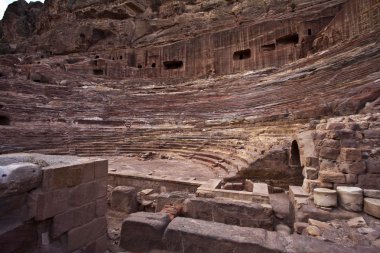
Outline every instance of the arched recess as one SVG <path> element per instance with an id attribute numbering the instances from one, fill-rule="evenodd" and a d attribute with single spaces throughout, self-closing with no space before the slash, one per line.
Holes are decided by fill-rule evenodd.
<path id="1" fill-rule="evenodd" d="M 301 163 L 300 152 L 298 144 L 296 140 L 293 140 L 291 146 L 290 154 L 290 158 L 289 165 L 293 168 L 301 168 Z"/>

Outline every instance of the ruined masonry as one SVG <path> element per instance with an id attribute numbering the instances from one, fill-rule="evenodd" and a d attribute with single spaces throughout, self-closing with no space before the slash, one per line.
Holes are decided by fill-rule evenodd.
<path id="1" fill-rule="evenodd" d="M 311 253 L 315 252 L 380 253 L 380 0 L 374 0 L 134 0 L 47 0 L 42 3 L 19 0 L 8 5 L 0 24 L 0 251 L 7 253 L 29 253 L 206 252 Z"/>

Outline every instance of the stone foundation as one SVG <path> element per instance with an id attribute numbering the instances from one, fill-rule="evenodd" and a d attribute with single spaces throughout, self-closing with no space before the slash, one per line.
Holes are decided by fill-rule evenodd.
<path id="1" fill-rule="evenodd" d="M 73 252 L 79 250 L 101 253 L 105 252 L 107 245 L 106 229 L 107 225 L 105 215 L 107 208 L 106 192 L 108 164 L 107 160 L 70 157 L 66 156 L 49 156 L 34 154 L 17 154 L 0 156 L 0 166 L 3 176 L 0 186 L 1 191 L 0 206 L 0 244 L 3 252 L 34 252 L 37 248 L 49 252 Z M 36 177 L 31 173 L 39 171 L 40 176 Z M 6 177 L 12 177 L 10 182 Z M 15 184 L 19 187 L 12 188 Z"/>

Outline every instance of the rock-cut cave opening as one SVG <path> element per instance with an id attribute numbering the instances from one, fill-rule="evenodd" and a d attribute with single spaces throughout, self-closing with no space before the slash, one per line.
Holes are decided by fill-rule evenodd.
<path id="1" fill-rule="evenodd" d="M 250 49 L 247 49 L 243 50 L 234 52 L 233 57 L 234 60 L 240 60 L 249 59 L 251 56 L 251 51 Z"/>
<path id="2" fill-rule="evenodd" d="M 9 117 L 4 115 L 0 115 L 0 125 L 6 125 L 4 126 L 10 125 L 10 119 Z"/>
<path id="3" fill-rule="evenodd" d="M 171 61 L 169 61 L 163 62 L 163 63 L 165 67 L 165 69 L 179 69 L 183 67 L 183 61 L 175 60 Z"/>
<path id="4" fill-rule="evenodd" d="M 276 40 L 276 44 L 280 45 L 293 44 L 298 44 L 299 42 L 299 35 L 296 33 L 292 34 L 290 34 L 279 38 L 277 39 Z"/>

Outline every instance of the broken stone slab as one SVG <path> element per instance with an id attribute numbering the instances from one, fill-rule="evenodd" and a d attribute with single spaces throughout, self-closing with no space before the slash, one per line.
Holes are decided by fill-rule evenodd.
<path id="1" fill-rule="evenodd" d="M 351 218 L 351 219 L 347 221 L 347 225 L 350 227 L 355 228 L 363 227 L 367 225 L 367 224 L 363 217 L 360 216 L 360 217 Z"/>
<path id="2" fill-rule="evenodd" d="M 315 188 L 314 191 L 314 204 L 318 206 L 327 207 L 336 207 L 337 205 L 337 192 L 334 190 L 329 189 L 325 188 Z"/>
<path id="3" fill-rule="evenodd" d="M 380 199 L 380 190 L 369 189 L 365 189 L 363 190 L 364 196 L 364 197 L 373 198 Z"/>
<path id="4" fill-rule="evenodd" d="M 365 198 L 364 201 L 364 212 L 370 215 L 380 219 L 380 199 L 370 198 Z"/>
<path id="5" fill-rule="evenodd" d="M 37 165 L 32 163 L 21 162 L 19 163 L 15 163 L 4 166 L 0 166 L 0 198 L 23 193 L 27 192 L 33 189 L 38 187 L 41 183 L 42 179 L 42 171 L 41 167 Z"/>
<path id="6" fill-rule="evenodd" d="M 136 190 L 134 187 L 122 186 L 118 186 L 113 189 L 113 190 L 111 194 L 111 208 L 117 211 L 125 212 L 128 213 L 132 213 L 137 211 L 138 204 L 137 203 L 137 197 Z"/>
<path id="7" fill-rule="evenodd" d="M 162 243 L 162 238 L 165 231 L 170 222 L 169 214 L 163 213 L 155 213 L 139 212 L 131 214 L 128 218 L 123 221 L 121 232 L 120 246 L 124 249 L 128 251 L 137 252 L 148 252 L 155 249 L 164 249 L 164 245 Z"/>
<path id="8" fill-rule="evenodd" d="M 363 191 L 361 188 L 357 187 L 338 186 L 337 188 L 339 205 L 343 208 L 349 211 L 357 212 L 361 212 L 363 209 Z"/>

